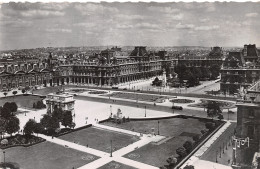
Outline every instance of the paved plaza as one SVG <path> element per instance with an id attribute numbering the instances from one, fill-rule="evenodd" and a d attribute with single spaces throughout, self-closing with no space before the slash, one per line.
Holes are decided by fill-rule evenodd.
<path id="1" fill-rule="evenodd" d="M 59 146 L 66 147 L 70 149 L 96 157 L 94 161 L 83 164 L 84 162 L 75 163 L 75 168 L 86 169 L 93 169 L 111 165 L 124 165 L 130 168 L 138 168 L 142 169 L 147 168 L 152 169 L 157 167 L 130 159 L 124 157 L 125 155 L 149 144 L 153 142 L 158 142 L 166 138 L 161 135 L 152 136 L 148 134 L 143 134 L 141 138 L 139 132 L 132 131 L 104 125 L 98 123 L 98 121 L 106 120 L 111 114 L 115 114 L 120 108 L 123 116 L 136 119 L 149 119 L 171 117 L 177 116 L 182 114 L 202 117 L 206 117 L 206 112 L 204 112 L 203 108 L 193 107 L 187 105 L 199 103 L 202 98 L 195 98 L 180 96 L 176 97 L 180 99 L 190 99 L 194 101 L 188 104 L 186 103 L 175 103 L 173 105 L 182 106 L 184 110 L 174 112 L 170 109 L 173 104 L 169 99 L 177 99 L 175 97 L 164 95 L 159 95 L 167 97 L 163 103 L 157 103 L 156 107 L 153 102 L 139 100 L 137 103 L 136 100 L 116 98 L 108 98 L 107 96 L 99 94 L 90 94 L 87 92 L 77 93 L 75 97 L 75 113 L 74 120 L 76 124 L 76 128 L 84 126 L 87 124 L 92 124 L 92 126 L 97 128 L 129 135 L 130 136 L 134 136 L 140 139 L 115 151 L 114 150 L 112 157 L 110 157 L 110 153 L 90 146 L 86 146 L 86 144 L 81 144 L 77 141 L 69 139 L 65 139 L 62 137 L 58 138 L 54 137 L 54 138 L 40 134 L 39 136 L 46 139 L 47 143 L 51 143 Z M 16 115 L 20 120 L 20 128 L 22 129 L 27 121 L 30 119 L 35 119 L 38 123 L 44 114 L 46 114 L 46 109 L 36 110 L 31 110 L 19 107 L 20 114 Z M 202 159 L 194 158 L 196 159 L 192 164 L 195 166 L 200 166 L 204 164 Z M 212 138 L 213 142 L 223 133 L 218 132 Z M 121 105 L 120 101 L 124 101 L 131 104 L 137 104 L 134 106 L 130 106 L 126 104 Z M 209 149 L 210 145 L 205 148 L 210 150 L 206 151 L 204 147 L 204 152 L 208 153 L 213 150 Z M 225 116 L 226 109 L 223 110 L 225 119 L 227 119 L 227 113 Z M 164 107 L 165 111 L 161 111 L 159 107 Z M 224 130 L 229 127 L 226 124 L 222 130 Z M 150 97 L 156 96 L 155 94 L 146 94 L 152 96 Z M 148 105 L 146 110 L 143 105 L 143 104 Z M 207 160 L 212 161 L 215 156 Z M 99 99 L 104 99 L 101 101 L 95 101 Z M 232 111 L 236 111 L 236 108 L 233 108 Z M 108 93 L 112 93 L 116 91 L 111 91 Z M 191 113 L 192 112 L 197 112 L 197 114 Z M 98 91 L 103 91 L 99 89 Z M 85 96 L 87 100 L 84 99 Z"/>

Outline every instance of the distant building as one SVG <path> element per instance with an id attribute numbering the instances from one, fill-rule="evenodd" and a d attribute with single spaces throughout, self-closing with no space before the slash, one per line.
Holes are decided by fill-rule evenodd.
<path id="1" fill-rule="evenodd" d="M 251 45 L 251 44 L 247 45 L 244 45 L 244 49 L 242 51 L 245 61 L 246 62 L 252 62 L 256 63 L 258 61 L 259 57 L 259 53 L 258 49 L 257 49 L 255 44 Z"/>
<path id="2" fill-rule="evenodd" d="M 259 57 L 260 57 L 256 51 L 255 45 L 245 45 L 243 50 L 241 51 L 234 52 L 230 52 L 224 61 L 223 65 L 220 71 L 221 75 L 220 88 L 221 92 L 225 93 L 226 94 L 232 94 L 237 93 L 240 88 L 247 88 L 253 84 L 260 79 L 260 66 L 258 62 Z"/>
<path id="3" fill-rule="evenodd" d="M 73 95 L 65 94 L 64 93 L 60 94 L 56 94 L 50 93 L 52 94 L 48 94 L 46 98 L 47 112 L 48 114 L 52 114 L 52 111 L 53 113 L 55 107 L 60 108 L 64 111 L 71 111 L 73 115 L 74 113 L 74 107 L 75 101 L 73 97 Z"/>
<path id="4" fill-rule="evenodd" d="M 40 85 L 45 85 L 45 86 L 50 83 L 52 84 L 52 73 L 47 64 L 43 63 L 24 63 L 18 64 L 14 63 L 12 64 L 5 64 L 1 66 L 0 67 L 0 89 L 8 89 L 22 87 Z"/>

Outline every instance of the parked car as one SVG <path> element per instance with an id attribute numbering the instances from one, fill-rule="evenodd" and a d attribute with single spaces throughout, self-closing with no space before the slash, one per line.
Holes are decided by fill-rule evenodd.
<path id="1" fill-rule="evenodd" d="M 123 90 L 127 90 L 127 88 L 123 88 Z"/>
<path id="2" fill-rule="evenodd" d="M 112 89 L 118 89 L 118 87 L 112 87 Z"/>

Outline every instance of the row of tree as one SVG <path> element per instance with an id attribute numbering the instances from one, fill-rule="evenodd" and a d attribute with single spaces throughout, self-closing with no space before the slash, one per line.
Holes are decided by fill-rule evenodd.
<path id="1" fill-rule="evenodd" d="M 162 169 L 172 169 L 176 167 L 177 163 L 183 159 L 183 158 L 187 156 L 187 154 L 191 153 L 191 152 L 196 145 L 199 144 L 199 143 L 201 139 L 201 135 L 199 134 L 192 136 L 193 141 L 189 141 L 189 140 L 185 142 L 182 146 L 176 149 L 176 154 L 178 155 L 177 157 L 173 156 L 173 155 L 169 157 L 166 161 L 168 164 L 161 167 L 159 168 Z M 202 135 L 204 135 L 209 132 L 211 132 L 217 127 L 215 123 L 213 122 L 209 122 L 209 121 L 205 123 L 206 130 L 201 130 Z M 187 169 L 191 167 L 191 168 L 194 166 L 187 166 Z"/>
<path id="2" fill-rule="evenodd" d="M 5 133 L 7 133 L 11 135 L 14 133 L 18 132 L 20 128 L 20 122 L 18 118 L 16 117 L 15 112 L 16 112 L 18 107 L 15 102 L 10 102 L 12 103 L 7 102 L 2 106 L 4 107 L 0 107 L 0 127 L 1 139 Z"/>
<path id="3" fill-rule="evenodd" d="M 185 79 L 186 81 L 187 79 L 187 83 L 186 85 L 191 87 L 199 84 L 199 80 L 207 79 L 211 79 L 213 80 L 218 78 L 220 71 L 220 66 L 216 65 L 212 65 L 212 66 L 208 68 L 206 67 L 188 67 L 184 64 L 179 64 L 174 68 L 174 72 L 178 74 L 178 77 L 181 84 L 183 84 Z"/>

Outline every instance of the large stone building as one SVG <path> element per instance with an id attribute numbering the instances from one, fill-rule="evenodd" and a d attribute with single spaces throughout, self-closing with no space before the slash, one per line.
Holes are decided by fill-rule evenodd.
<path id="1" fill-rule="evenodd" d="M 258 152 L 260 152 L 260 81 L 254 85 L 246 90 L 242 91 L 242 99 L 238 100 L 237 107 L 238 108 L 237 113 L 237 123 L 236 132 L 234 140 L 235 141 L 234 154 L 234 167 L 237 168 L 252 168 L 252 163 L 254 154 Z"/>
<path id="2" fill-rule="evenodd" d="M 145 79 L 162 75 L 164 69 L 167 77 L 170 77 L 176 64 L 184 64 L 188 67 L 209 67 L 212 65 L 218 65 L 222 64 L 222 57 L 223 55 L 222 48 L 216 47 L 212 48 L 212 51 L 205 57 L 197 57 L 177 58 L 173 56 L 169 56 L 165 50 L 155 52 L 147 51 L 145 46 L 136 46 L 132 52 L 128 55 L 119 48 L 115 47 L 101 51 L 93 58 L 69 61 L 62 61 L 60 62 L 50 54 L 48 58 L 39 63 L 20 63 L 4 64 L 0 69 L 0 89 L 9 89 L 21 86 L 49 85 L 51 86 L 55 85 L 74 84 L 87 84 L 101 86 L 112 86 L 141 79 Z"/>
<path id="3" fill-rule="evenodd" d="M 5 64 L 0 66 L 0 89 L 8 89 L 22 87 L 28 86 L 43 85 L 52 84 L 53 75 L 47 64 L 43 63 L 14 63 L 10 64 Z"/>
<path id="4" fill-rule="evenodd" d="M 69 83 L 84 84 L 92 84 L 100 86 L 111 86 L 116 85 L 122 83 L 158 76 L 162 74 L 162 70 L 165 66 L 162 62 L 168 62 L 167 65 L 171 65 L 172 61 L 166 58 L 162 58 L 156 53 L 150 53 L 146 51 L 146 47 L 140 46 L 135 48 L 129 56 L 117 55 L 117 51 L 108 49 L 101 52 L 96 61 L 90 61 L 82 63 L 60 65 L 54 72 L 54 83 L 61 84 Z M 162 53 L 166 55 L 166 51 Z"/>
<path id="5" fill-rule="evenodd" d="M 260 79 L 260 66 L 258 62 L 260 56 L 258 54 L 258 50 L 257 50 L 255 45 L 245 45 L 243 50 L 242 51 L 234 52 L 229 52 L 229 53 L 224 62 L 220 72 L 221 74 L 220 90 L 224 93 L 227 94 L 232 94 L 237 93 L 240 88 L 247 88 L 253 84 Z"/>

